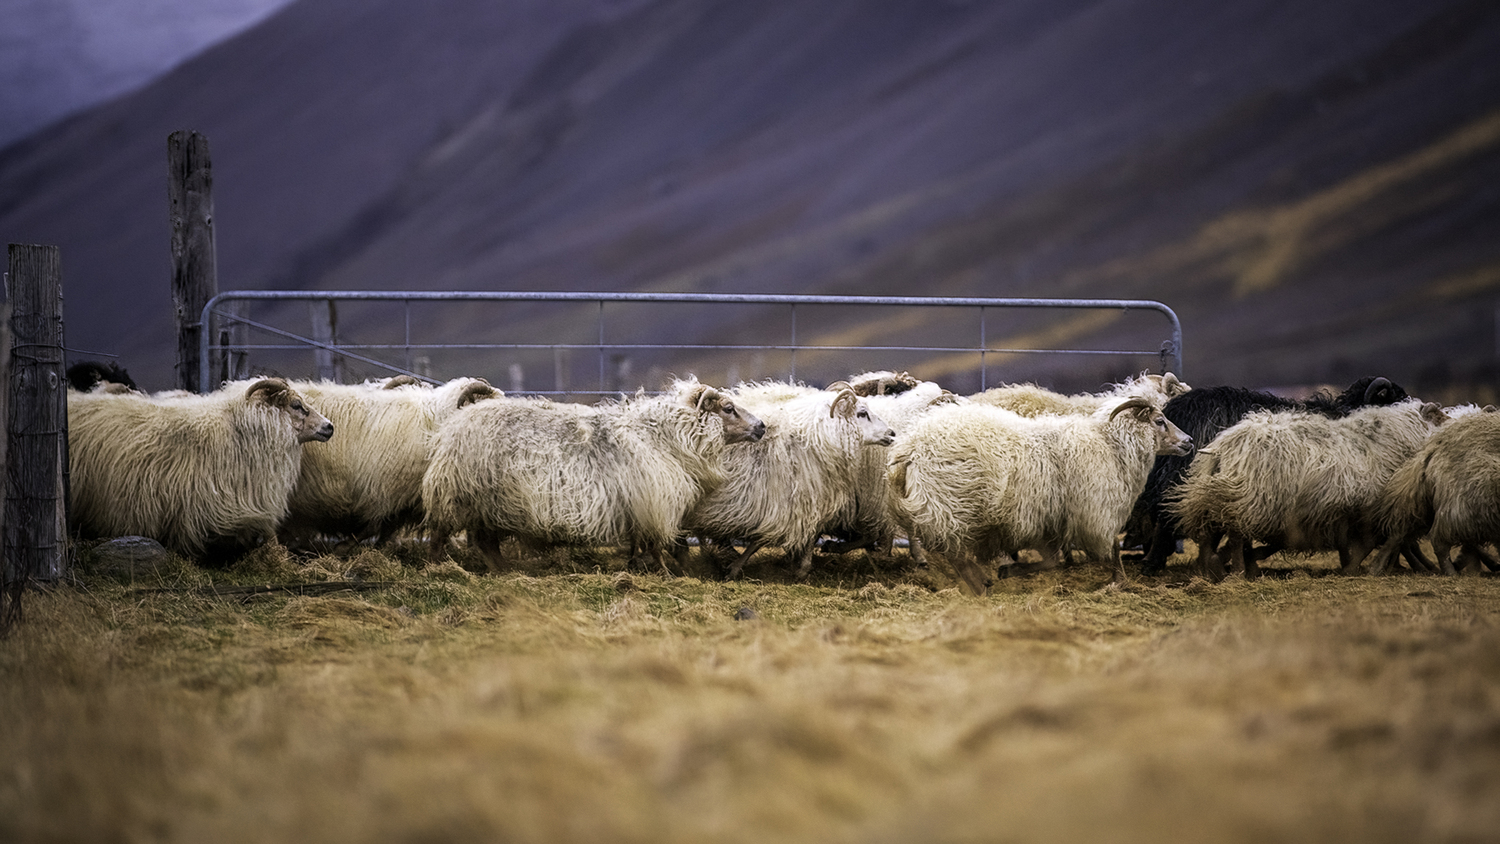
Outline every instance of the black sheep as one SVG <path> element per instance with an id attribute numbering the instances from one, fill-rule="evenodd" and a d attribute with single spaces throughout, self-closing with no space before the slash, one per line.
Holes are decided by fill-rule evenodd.
<path id="1" fill-rule="evenodd" d="M 1221 432 L 1254 411 L 1306 411 L 1334 418 L 1344 417 L 1359 407 L 1394 404 L 1409 397 L 1404 389 L 1384 377 L 1365 376 L 1337 396 L 1321 392 L 1305 400 L 1288 399 L 1265 392 L 1230 386 L 1198 387 L 1170 400 L 1164 407 L 1163 414 L 1201 446 L 1209 444 Z M 1128 523 L 1146 541 L 1142 567 L 1143 574 L 1160 574 L 1176 547 L 1178 524 L 1166 506 L 1170 496 L 1183 481 L 1193 456 L 1158 456 Z"/>
<path id="2" fill-rule="evenodd" d="M 138 387 L 126 370 L 114 362 L 83 361 L 70 366 L 66 371 L 66 377 L 70 388 L 82 392 L 90 392 L 101 383 L 110 383 L 119 384 L 133 391 L 138 391 Z"/>

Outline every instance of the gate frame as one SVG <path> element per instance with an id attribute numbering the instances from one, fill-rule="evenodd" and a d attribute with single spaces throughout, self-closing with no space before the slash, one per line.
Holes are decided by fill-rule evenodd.
<path id="1" fill-rule="evenodd" d="M 416 301 L 598 302 L 600 306 L 599 342 L 595 344 L 481 344 L 475 347 L 522 349 L 598 349 L 602 386 L 605 349 L 751 349 L 788 350 L 792 353 L 791 377 L 794 381 L 797 350 L 857 350 L 970 352 L 978 354 L 981 390 L 987 383 L 987 354 L 1038 353 L 1125 355 L 1159 355 L 1161 372 L 1170 371 L 1182 377 L 1182 327 L 1174 310 L 1155 300 L 840 296 L 820 295 L 484 291 L 327 291 L 239 290 L 217 293 L 202 308 L 199 333 L 200 393 L 212 391 L 211 355 L 214 351 L 253 348 L 245 344 L 214 344 L 213 316 L 223 316 L 243 325 L 278 334 L 315 350 L 322 350 L 424 380 L 435 380 L 401 367 L 353 352 L 335 343 L 328 343 L 263 324 L 218 308 L 228 301 L 401 301 L 408 304 L 404 347 L 407 351 L 438 346 L 411 343 L 409 303 Z M 791 342 L 787 344 L 737 345 L 606 343 L 603 338 L 603 308 L 608 302 L 639 302 L 791 305 Z M 888 346 L 803 346 L 796 342 L 796 305 L 943 307 L 980 308 L 979 346 L 972 347 Z M 1029 308 L 1130 310 L 1155 310 L 1170 322 L 1170 335 L 1158 350 L 1024 349 L 988 348 L 983 311 L 988 308 Z M 574 390 L 569 393 L 597 393 L 601 391 Z"/>

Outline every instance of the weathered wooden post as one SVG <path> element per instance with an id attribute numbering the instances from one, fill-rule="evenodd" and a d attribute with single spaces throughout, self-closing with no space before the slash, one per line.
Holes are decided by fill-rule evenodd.
<path id="1" fill-rule="evenodd" d="M 9 272 L 11 373 L 8 382 L 6 477 L 7 489 L 3 535 L 5 599 L 3 626 L 19 618 L 21 593 L 31 580 L 58 580 L 66 572 L 66 505 L 64 479 L 66 464 L 66 411 L 60 254 L 58 247 L 12 244 L 8 246 Z"/>
<path id="2" fill-rule="evenodd" d="M 208 328 L 199 324 L 202 309 L 217 292 L 215 239 L 213 229 L 212 173 L 207 139 L 199 133 L 178 130 L 168 137 L 169 179 L 169 213 L 171 228 L 172 290 L 178 335 L 178 350 L 176 370 L 178 388 L 196 392 L 200 389 L 199 345 L 201 332 Z"/>

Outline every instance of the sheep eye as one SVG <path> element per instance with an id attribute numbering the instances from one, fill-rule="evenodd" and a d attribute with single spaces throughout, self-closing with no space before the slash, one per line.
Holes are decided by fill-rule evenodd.
<path id="1" fill-rule="evenodd" d="M 292 408 L 300 412 L 304 410 L 303 404 L 299 401 L 294 401 L 292 404 Z"/>
<path id="2" fill-rule="evenodd" d="M 868 412 L 862 410 L 857 413 L 859 418 L 864 419 L 869 417 Z"/>

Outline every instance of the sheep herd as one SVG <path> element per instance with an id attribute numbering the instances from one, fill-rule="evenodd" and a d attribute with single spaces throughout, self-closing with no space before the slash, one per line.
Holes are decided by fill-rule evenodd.
<path id="1" fill-rule="evenodd" d="M 1142 573 L 1159 574 L 1182 537 L 1196 542 L 1200 572 L 1218 579 L 1232 569 L 1252 578 L 1270 553 L 1337 551 L 1344 573 L 1403 565 L 1426 572 L 1500 567 L 1485 548 L 1500 535 L 1500 414 L 1420 402 L 1385 378 L 1363 378 L 1343 393 L 1296 401 L 1234 387 L 1190 388 L 1171 374 L 1135 376 L 1098 393 L 1063 395 L 1024 383 L 962 397 L 902 372 L 868 372 L 821 388 L 770 380 L 720 389 L 686 377 L 656 396 L 642 393 L 592 405 L 507 396 L 480 378 L 460 378 L 434 387 L 406 377 L 354 385 L 266 378 L 225 384 L 212 394 L 141 393 L 120 369 L 85 363 L 69 371 L 68 409 L 71 528 L 83 537 L 149 536 L 190 559 L 216 560 L 274 540 L 299 548 L 330 539 L 383 544 L 402 532 L 424 535 L 435 560 L 447 556 L 459 534 L 494 568 L 508 537 L 530 545 L 629 546 L 632 564 L 669 570 L 667 552 L 684 561 L 690 536 L 726 577 L 739 577 L 757 550 L 782 548 L 799 578 L 809 574 L 820 541 L 825 551 L 867 547 L 888 555 L 900 536 L 918 561 L 937 551 L 972 589 L 983 592 L 997 575 L 1065 564 L 1077 553 L 1121 567 L 1121 542 L 1143 546 Z M 1432 561 L 1417 543 L 1425 534 L 1437 556 Z"/>

